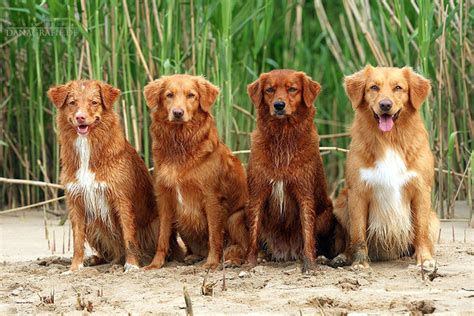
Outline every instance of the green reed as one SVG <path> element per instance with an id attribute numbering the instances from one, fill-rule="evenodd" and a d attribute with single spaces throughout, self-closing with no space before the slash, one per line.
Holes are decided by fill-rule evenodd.
<path id="1" fill-rule="evenodd" d="M 351 140 L 345 135 L 353 117 L 353 112 L 342 87 L 342 78 L 369 63 L 376 65 L 410 66 L 432 80 L 433 93 L 422 109 L 437 167 L 445 172 L 437 172 L 434 194 L 435 207 L 445 216 L 453 216 L 452 201 L 458 191 L 457 199 L 472 201 L 472 178 L 459 176 L 469 169 L 474 129 L 472 120 L 473 42 L 467 35 L 472 31 L 473 17 L 472 3 L 467 1 L 394 1 L 285 1 L 281 0 L 233 1 L 191 0 L 187 1 L 75 0 L 64 1 L 0 0 L 1 27 L 0 32 L 1 95 L 0 104 L 0 177 L 59 182 L 59 151 L 55 121 L 55 107 L 45 98 L 48 86 L 80 78 L 104 79 L 121 89 L 124 94 L 115 107 L 127 128 L 127 138 L 143 157 L 147 165 L 151 166 L 148 110 L 142 94 L 143 88 L 151 78 L 174 73 L 202 74 L 221 88 L 221 94 L 213 110 L 221 137 L 234 150 L 249 149 L 249 136 L 255 125 L 255 110 L 246 93 L 246 85 L 256 79 L 260 73 L 276 68 L 295 68 L 306 72 L 322 84 L 322 92 L 316 102 L 317 112 L 316 123 L 322 138 L 321 145 L 347 148 Z M 35 202 L 56 196 L 62 192 L 35 187 L 5 185 L 0 186 L 0 208 Z M 323 158 L 331 190 L 339 189 L 344 175 L 345 152 L 325 152 Z M 10 30 L 58 30 L 59 26 L 63 32 L 52 35 L 40 33 L 18 35 Z M 239 158 L 246 162 L 247 154 L 240 154 Z"/>

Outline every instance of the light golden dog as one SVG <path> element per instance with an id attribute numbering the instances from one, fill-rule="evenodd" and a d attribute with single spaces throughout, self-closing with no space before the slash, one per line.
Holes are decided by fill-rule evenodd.
<path id="1" fill-rule="evenodd" d="M 428 135 L 419 112 L 420 107 L 431 91 L 430 81 L 417 74 L 407 67 L 403 68 L 373 67 L 369 65 L 362 70 L 345 78 L 344 83 L 347 94 L 355 111 L 355 118 L 351 133 L 352 139 L 346 165 L 346 187 L 337 200 L 334 212 L 346 233 L 346 251 L 333 260 L 332 265 L 344 265 L 348 259 L 352 259 L 354 268 L 368 267 L 369 260 L 388 260 L 415 253 L 417 264 L 428 268 L 433 266 L 434 239 L 438 231 L 439 222 L 431 207 L 431 193 L 434 175 L 434 160 L 429 146 Z"/>

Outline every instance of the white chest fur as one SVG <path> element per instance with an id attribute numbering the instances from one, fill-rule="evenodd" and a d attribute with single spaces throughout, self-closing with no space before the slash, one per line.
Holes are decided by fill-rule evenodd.
<path id="1" fill-rule="evenodd" d="M 76 173 L 76 181 L 66 185 L 66 188 L 69 194 L 76 197 L 82 197 L 85 208 L 86 216 L 88 220 L 99 219 L 110 227 L 112 225 L 110 215 L 109 206 L 106 197 L 107 186 L 106 183 L 96 181 L 95 174 L 89 168 L 90 156 L 91 154 L 89 141 L 86 136 L 78 136 L 75 143 L 75 149 L 79 159 L 79 167 Z"/>
<path id="2" fill-rule="evenodd" d="M 372 195 L 369 205 L 368 233 L 367 237 L 370 249 L 370 244 L 375 247 L 375 257 L 390 257 L 398 253 L 407 251 L 412 239 L 412 231 L 410 202 L 407 198 L 403 196 L 405 186 L 411 180 L 417 177 L 417 173 L 413 171 L 408 170 L 405 163 L 399 153 L 394 150 L 390 149 L 385 152 L 384 157 L 376 162 L 374 168 L 362 168 L 360 171 L 360 179 L 372 188 Z"/>
<path id="3" fill-rule="evenodd" d="M 284 191 L 285 186 L 283 180 L 277 180 L 279 181 L 271 180 L 272 188 L 272 195 L 271 193 L 272 198 L 276 201 L 278 206 L 279 206 L 280 211 L 280 215 L 283 215 L 285 207 L 285 189 Z"/>

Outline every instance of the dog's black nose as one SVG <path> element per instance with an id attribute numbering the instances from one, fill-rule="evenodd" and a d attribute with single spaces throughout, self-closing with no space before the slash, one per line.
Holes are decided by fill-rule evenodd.
<path id="1" fill-rule="evenodd" d="M 174 118 L 177 118 L 178 119 L 183 117 L 184 113 L 184 111 L 182 109 L 176 108 L 177 109 L 173 109 L 172 111 Z"/>
<path id="2" fill-rule="evenodd" d="M 386 99 L 381 101 L 380 101 L 379 105 L 381 110 L 384 112 L 388 112 L 391 108 L 393 103 L 392 102 L 391 100 Z"/>
<path id="3" fill-rule="evenodd" d="M 274 101 L 274 106 L 275 110 L 280 111 L 282 111 L 285 107 L 285 102 L 281 101 L 276 101 L 275 103 Z"/>

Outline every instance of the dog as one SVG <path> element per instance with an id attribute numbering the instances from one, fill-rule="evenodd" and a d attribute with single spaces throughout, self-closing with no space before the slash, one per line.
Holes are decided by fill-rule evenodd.
<path id="1" fill-rule="evenodd" d="M 251 137 L 251 152 L 247 170 L 249 194 L 248 214 L 250 237 L 248 260 L 251 267 L 256 264 L 259 244 L 263 245 L 273 260 L 292 260 L 303 258 L 303 271 L 314 265 L 317 247 L 319 254 L 331 240 L 335 222 L 332 209 L 332 202 L 328 196 L 324 170 L 319 150 L 319 137 L 313 121 L 316 111 L 313 104 L 320 91 L 320 85 L 302 72 L 283 69 L 261 74 L 259 78 L 248 86 L 248 93 L 257 110 L 257 121 L 256 128 Z"/>
<path id="2" fill-rule="evenodd" d="M 345 252 L 333 259 L 332 265 L 344 265 L 351 261 L 354 268 L 365 268 L 369 266 L 369 260 L 390 260 L 415 253 L 417 264 L 429 268 L 434 266 L 434 240 L 439 228 L 439 222 L 431 207 L 431 193 L 434 175 L 434 159 L 429 147 L 428 134 L 419 113 L 420 107 L 429 94 L 431 88 L 430 81 L 417 74 L 410 68 L 373 67 L 369 65 L 362 70 L 344 78 L 345 89 L 355 111 L 355 117 L 351 132 L 352 138 L 346 164 L 346 187 L 336 201 L 334 212 L 347 236 Z"/>
<path id="3" fill-rule="evenodd" d="M 188 249 L 188 256 L 184 259 L 188 263 L 193 263 L 207 257 L 204 268 L 214 269 L 219 266 L 225 249 L 224 257 L 227 264 L 243 264 L 248 245 L 248 231 L 246 226 L 245 211 L 248 200 L 245 171 L 241 163 L 219 139 L 217 129 L 210 110 L 219 93 L 219 89 L 203 77 L 184 75 L 163 76 L 149 83 L 144 90 L 145 99 L 149 107 L 152 120 L 151 131 L 153 146 L 152 150 L 155 169 L 155 191 L 159 200 L 160 232 L 156 254 L 152 262 L 146 269 L 162 268 L 169 247 L 168 242 L 170 234 L 177 231 Z"/>
<path id="4" fill-rule="evenodd" d="M 117 114 L 113 111 L 113 106 L 121 91 L 101 81 L 91 80 L 77 80 L 50 88 L 47 94 L 49 98 L 57 108 L 57 124 L 59 133 L 61 166 L 61 181 L 65 186 L 65 192 L 73 233 L 74 251 L 70 271 L 76 271 L 84 266 L 84 246 L 86 241 L 96 253 L 91 259 L 91 265 L 108 262 L 123 263 L 125 271 L 138 268 L 141 260 L 151 259 L 156 248 L 156 237 L 159 227 L 159 223 L 151 176 L 144 163 L 135 150 L 126 140 Z"/>

